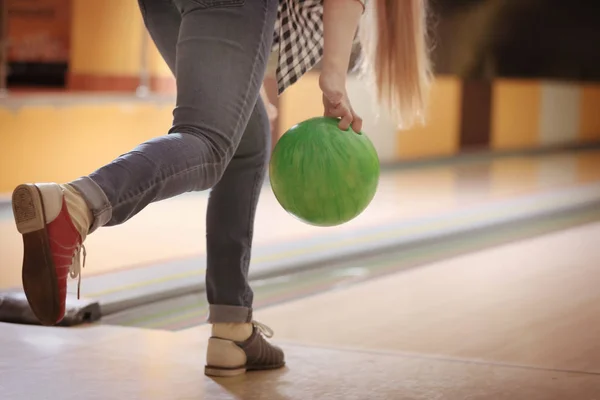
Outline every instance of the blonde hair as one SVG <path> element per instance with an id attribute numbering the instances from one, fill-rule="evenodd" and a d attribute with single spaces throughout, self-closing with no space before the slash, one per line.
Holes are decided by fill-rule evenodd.
<path id="1" fill-rule="evenodd" d="M 367 57 L 363 57 L 363 72 L 368 72 L 377 91 L 377 98 L 388 110 L 390 115 L 399 126 L 406 128 L 418 122 L 424 123 L 432 78 L 427 37 L 427 17 L 426 0 L 369 0 L 366 5 L 365 20 L 361 27 L 361 44 Z"/>

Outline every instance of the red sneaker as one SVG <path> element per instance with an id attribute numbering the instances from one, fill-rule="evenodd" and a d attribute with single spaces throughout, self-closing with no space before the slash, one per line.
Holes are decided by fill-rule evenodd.
<path id="1" fill-rule="evenodd" d="M 74 225 L 70 216 L 61 186 L 57 184 L 25 184 L 17 187 L 14 191 L 12 197 L 13 212 L 18 231 L 23 235 L 24 253 L 22 272 L 23 287 L 32 311 L 43 325 L 55 325 L 64 318 L 67 289 L 67 279 L 69 275 L 75 278 L 80 276 L 80 255 L 82 247 L 82 237 Z"/>

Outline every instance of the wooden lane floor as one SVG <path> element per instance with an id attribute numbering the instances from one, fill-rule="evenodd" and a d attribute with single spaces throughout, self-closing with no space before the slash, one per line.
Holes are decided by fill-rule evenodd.
<path id="1" fill-rule="evenodd" d="M 254 318 L 269 325 L 276 332 L 275 339 L 281 341 L 301 342 L 307 345 L 395 352 L 411 355 L 452 359 L 469 359 L 479 362 L 600 374 L 600 292 L 597 287 L 600 280 L 600 223 L 594 223 L 442 261 L 290 302 L 255 311 Z M 206 325 L 184 331 L 188 335 L 204 332 Z"/>
<path id="2" fill-rule="evenodd" d="M 171 332 L 96 326 L 79 329 L 46 328 L 0 324 L 0 347 L 0 398 L 5 399 L 98 400 L 110 399 L 187 400 L 195 399 L 218 400 L 248 399 L 289 400 L 321 399 L 328 400 L 431 400 L 435 399 L 462 400 L 590 400 L 596 398 L 600 388 L 600 375 L 536 368 L 525 368 L 504 364 L 438 357 L 428 357 L 390 352 L 365 351 L 290 343 L 282 345 L 286 355 L 286 367 L 277 371 L 253 372 L 238 377 L 212 379 L 203 375 L 207 332 L 175 333 Z"/>
<path id="3" fill-rule="evenodd" d="M 286 368 L 276 371 L 252 373 L 229 379 L 211 379 L 203 376 L 206 342 L 210 332 L 208 325 L 177 332 L 93 325 L 76 328 L 50 328 L 0 323 L 0 399 L 94 400 L 107 399 L 215 399 L 271 399 L 276 400 L 319 399 L 430 400 L 434 399 L 511 400 L 593 400 L 600 394 L 600 350 L 597 339 L 600 333 L 599 255 L 600 224 L 592 224 L 460 257 L 287 304 L 257 311 L 254 317 L 275 329 L 275 340 L 286 352 Z"/>
<path id="4" fill-rule="evenodd" d="M 595 204 L 588 207 L 562 213 L 557 213 L 541 218 L 530 219 L 449 237 L 442 240 L 417 242 L 412 245 L 381 252 L 374 252 L 331 261 L 290 273 L 281 273 L 266 278 L 252 279 L 251 283 L 254 293 L 254 306 L 256 310 L 318 294 L 342 287 L 353 285 L 387 275 L 475 252 L 544 235 L 594 223 L 600 223 L 600 207 Z M 195 291 L 157 301 L 139 301 L 137 305 L 103 316 L 101 324 L 179 331 L 206 324 L 209 306 L 206 297 L 206 293 L 199 288 Z M 86 287 L 92 283 L 95 278 L 86 279 Z M 255 269 L 261 264 L 254 264 L 251 269 Z"/>
<path id="5" fill-rule="evenodd" d="M 281 242 L 300 241 L 320 235 L 326 236 L 336 232 L 368 230 L 386 223 L 451 211 L 467 209 L 474 205 L 600 181 L 600 150 L 529 157 L 511 157 L 396 170 L 383 173 L 379 190 L 371 206 L 360 216 L 346 225 L 326 229 L 309 226 L 288 215 L 277 203 L 269 187 L 265 186 L 258 209 L 255 237 L 255 246 L 276 246 Z M 86 243 L 89 257 L 85 275 L 93 275 L 197 256 L 205 254 L 205 215 L 207 193 L 185 195 L 152 205 L 122 226 L 102 229 L 91 235 Z M 20 285 L 21 243 L 8 209 L 4 208 L 0 213 L 0 253 L 2 257 L 2 268 L 0 272 L 0 289 Z"/>
<path id="6" fill-rule="evenodd" d="M 599 222 L 450 259 L 254 312 L 255 318 L 276 330 L 274 340 L 285 349 L 287 365 L 283 370 L 255 373 L 231 379 L 210 379 L 203 375 L 208 325 L 175 332 L 94 325 L 75 328 L 53 328 L 0 324 L 0 399 L 92 400 L 99 399 L 282 399 L 335 399 L 430 400 L 434 399 L 511 400 L 592 400 L 600 393 L 600 295 L 597 286 L 600 276 Z"/>

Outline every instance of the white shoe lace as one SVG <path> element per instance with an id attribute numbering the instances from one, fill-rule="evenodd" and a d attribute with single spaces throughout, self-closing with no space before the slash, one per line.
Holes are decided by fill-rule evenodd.
<path id="1" fill-rule="evenodd" d="M 253 319 L 251 323 L 267 338 L 272 338 L 274 334 L 273 330 L 271 328 L 264 324 L 254 320 Z"/>
<path id="2" fill-rule="evenodd" d="M 70 277 L 74 279 L 78 279 L 77 288 L 77 299 L 80 299 L 81 278 L 81 274 L 82 268 L 85 268 L 86 258 L 87 255 L 85 245 L 81 244 L 77 246 L 77 247 L 73 256 L 72 262 L 69 269 L 69 273 Z M 81 254 L 83 251 L 83 263 L 81 263 Z"/>

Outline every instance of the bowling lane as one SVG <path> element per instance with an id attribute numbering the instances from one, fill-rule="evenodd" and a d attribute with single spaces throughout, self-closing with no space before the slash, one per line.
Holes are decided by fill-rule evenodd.
<path id="1" fill-rule="evenodd" d="M 297 344 L 284 344 L 283 348 L 286 353 L 286 367 L 276 371 L 252 372 L 236 378 L 212 379 L 203 375 L 207 334 L 194 335 L 138 329 L 90 327 L 79 329 L 44 328 L 0 323 L 2 351 L 0 355 L 0 399 L 47 399 L 80 400 L 129 399 L 161 400 L 208 399 L 214 400 L 255 399 L 284 400 L 325 399 L 330 400 L 431 400 L 435 399 L 504 400 L 591 400 L 600 390 L 600 375 L 556 370 L 536 369 L 460 360 L 407 355 L 398 353 L 327 348 Z"/>
<path id="2" fill-rule="evenodd" d="M 258 210 L 254 241 L 256 246 L 275 246 L 279 243 L 304 240 L 319 235 L 327 235 L 342 231 L 372 229 L 387 223 L 466 209 L 473 206 L 502 199 L 512 198 L 600 181 L 600 151 L 595 150 L 538 156 L 475 159 L 392 170 L 382 176 L 380 187 L 372 205 L 360 216 L 344 226 L 325 229 L 308 226 L 285 213 L 277 203 L 269 187 L 264 188 Z M 86 276 L 205 255 L 205 213 L 207 193 L 185 195 L 152 205 L 124 225 L 100 230 L 89 237 L 86 243 L 89 255 Z M 2 269 L 0 273 L 0 289 L 18 286 L 20 282 L 21 240 L 14 227 L 9 208 L 0 208 L 0 253 L 2 257 Z"/>
<path id="3" fill-rule="evenodd" d="M 255 318 L 270 325 L 276 332 L 275 340 L 299 342 L 309 345 L 358 348 L 385 351 L 395 351 L 431 356 L 474 359 L 494 363 L 508 363 L 535 367 L 600 373 L 600 292 L 597 287 L 600 280 L 600 222 L 431 264 L 318 295 L 256 311 Z M 188 334 L 206 327 L 188 329 Z"/>
<path id="4" fill-rule="evenodd" d="M 585 208 L 550 215 L 540 218 L 526 220 L 452 236 L 441 240 L 417 243 L 396 249 L 360 255 L 350 258 L 328 262 L 318 266 L 289 273 L 280 273 L 270 277 L 251 280 L 254 291 L 254 306 L 258 309 L 324 292 L 333 289 L 405 270 L 498 246 L 594 223 L 600 222 L 600 207 L 596 204 Z M 138 305 L 103 315 L 102 323 L 110 325 L 133 326 L 153 329 L 178 331 L 205 324 L 208 313 L 208 305 L 205 294 L 199 289 L 193 293 L 188 293 L 158 301 L 142 302 Z"/>
<path id="5" fill-rule="evenodd" d="M 0 353 L 0 398 L 40 398 L 56 392 L 64 399 L 127 398 L 219 399 L 256 398 L 283 399 L 452 399 L 539 400 L 594 399 L 600 391 L 600 348 L 596 343 L 600 330 L 600 294 L 596 288 L 600 274 L 598 242 L 600 223 L 592 223 L 411 269 L 358 284 L 346 285 L 322 294 L 256 311 L 254 317 L 276 329 L 275 339 L 286 352 L 287 365 L 284 369 L 229 379 L 210 379 L 203 375 L 206 345 L 211 329 L 206 325 L 177 332 L 93 325 L 76 328 L 48 328 L 0 323 L 0 348 L 7 350 Z M 45 385 L 25 385 L 23 379 L 39 381 Z"/>

